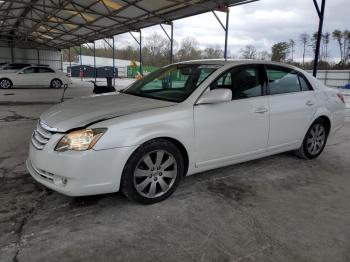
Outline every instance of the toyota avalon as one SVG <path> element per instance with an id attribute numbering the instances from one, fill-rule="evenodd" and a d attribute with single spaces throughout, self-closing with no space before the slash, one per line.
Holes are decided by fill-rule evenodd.
<path id="1" fill-rule="evenodd" d="M 79 98 L 56 105 L 42 114 L 32 135 L 27 163 L 27 168 L 34 179 L 47 187 L 66 195 L 77 196 L 100 194 L 121 191 L 130 199 L 147 204 L 158 202 L 170 196 L 177 187 L 184 176 L 216 168 L 288 151 L 292 151 L 302 159 L 314 159 L 322 153 L 328 138 L 344 124 L 344 98 L 339 92 L 326 86 L 306 72 L 293 66 L 272 62 L 248 60 L 200 60 L 173 64 L 162 68 L 146 76 L 120 92 Z"/>

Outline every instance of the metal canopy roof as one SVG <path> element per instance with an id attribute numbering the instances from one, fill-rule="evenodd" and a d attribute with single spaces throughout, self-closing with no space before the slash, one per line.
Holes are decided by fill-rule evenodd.
<path id="1" fill-rule="evenodd" d="M 182 0 L 5 0 L 0 2 L 0 40 L 10 41 L 15 45 L 23 45 L 35 47 L 44 46 L 61 49 L 85 43 L 123 33 L 163 23 L 169 23 L 174 20 L 211 11 L 224 6 L 232 6 L 256 1 L 258 0 L 192 0 L 188 1 Z"/>

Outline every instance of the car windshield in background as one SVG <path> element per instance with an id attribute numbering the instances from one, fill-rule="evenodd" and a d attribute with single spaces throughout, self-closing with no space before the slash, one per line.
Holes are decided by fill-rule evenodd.
<path id="1" fill-rule="evenodd" d="M 217 65 L 189 64 L 181 64 L 179 65 L 174 65 L 160 69 L 148 75 L 142 79 L 136 82 L 123 92 L 127 94 L 150 98 L 175 102 L 182 102 L 211 74 L 221 66 Z"/>

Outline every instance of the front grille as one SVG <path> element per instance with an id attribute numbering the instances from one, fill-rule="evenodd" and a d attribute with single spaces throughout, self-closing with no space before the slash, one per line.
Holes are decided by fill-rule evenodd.
<path id="1" fill-rule="evenodd" d="M 42 150 L 51 138 L 53 133 L 48 130 L 42 126 L 41 121 L 38 121 L 36 128 L 33 132 L 31 140 L 34 147 L 39 150 Z"/>

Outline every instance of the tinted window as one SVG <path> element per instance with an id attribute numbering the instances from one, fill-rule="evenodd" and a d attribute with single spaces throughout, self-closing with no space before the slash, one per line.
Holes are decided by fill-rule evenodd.
<path id="1" fill-rule="evenodd" d="M 227 88 L 232 90 L 232 99 L 238 99 L 254 97 L 262 95 L 262 90 L 261 79 L 259 73 L 259 69 L 256 67 L 246 67 L 244 68 L 234 68 L 230 70 L 225 73 L 218 79 L 211 84 L 210 89 L 223 88 Z"/>
<path id="2" fill-rule="evenodd" d="M 302 92 L 303 91 L 307 91 L 312 90 L 311 86 L 310 86 L 306 80 L 305 81 L 304 77 L 299 74 L 299 79 Z"/>
<path id="3" fill-rule="evenodd" d="M 30 67 L 25 69 L 24 68 L 23 73 L 27 74 L 30 73 L 34 73 L 35 71 L 35 67 Z"/>
<path id="4" fill-rule="evenodd" d="M 300 86 L 298 76 L 296 72 L 294 70 L 277 68 L 271 68 L 267 67 L 266 70 L 267 75 L 269 80 L 269 86 L 270 94 L 278 94 L 295 92 L 299 92 L 300 90 Z"/>
<path id="5" fill-rule="evenodd" d="M 54 71 L 53 70 L 49 68 L 39 67 L 39 73 L 53 73 Z"/>
<path id="6" fill-rule="evenodd" d="M 28 66 L 30 66 L 30 64 L 11 64 L 7 65 L 4 69 L 6 70 L 6 69 L 10 70 L 15 69 L 20 69 L 24 68 Z"/>

